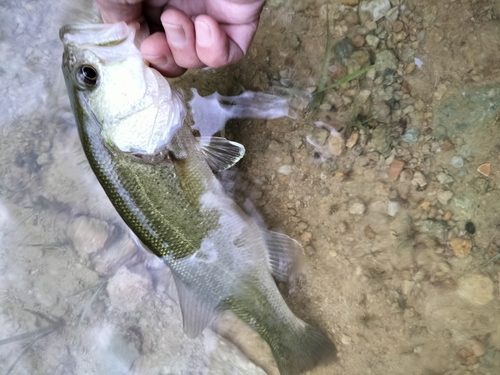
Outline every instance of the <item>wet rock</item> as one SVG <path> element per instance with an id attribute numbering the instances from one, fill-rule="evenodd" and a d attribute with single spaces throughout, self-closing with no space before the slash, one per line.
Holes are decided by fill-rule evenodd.
<path id="1" fill-rule="evenodd" d="M 479 173 L 487 177 L 488 176 L 490 175 L 491 167 L 489 163 L 485 164 L 483 164 L 478 167 L 477 170 Z"/>
<path id="2" fill-rule="evenodd" d="M 344 152 L 345 148 L 345 142 L 343 138 L 339 135 L 333 135 L 333 134 L 328 137 L 327 141 L 328 145 L 328 149 L 331 154 L 335 156 L 339 156 Z"/>
<path id="3" fill-rule="evenodd" d="M 469 255 L 472 248 L 472 241 L 468 239 L 462 238 L 455 238 L 450 240 L 450 246 L 451 246 L 454 253 L 458 258 L 464 258 L 468 256 Z"/>
<path id="4" fill-rule="evenodd" d="M 365 213 L 366 209 L 365 203 L 360 199 L 359 198 L 355 198 L 349 202 L 348 210 L 350 214 L 355 215 L 362 215 Z"/>
<path id="5" fill-rule="evenodd" d="M 85 216 L 78 216 L 70 224 L 68 230 L 68 235 L 72 240 L 76 251 L 87 254 L 93 253 L 103 248 L 111 232 L 110 226 L 105 222 L 98 219 Z"/>
<path id="6" fill-rule="evenodd" d="M 493 300 L 493 283 L 489 277 L 478 274 L 469 274 L 463 276 L 458 282 L 457 293 L 460 297 L 466 300 L 470 303 L 478 305 L 484 305 L 488 303 Z"/>
<path id="7" fill-rule="evenodd" d="M 395 159 L 394 159 L 389 168 L 389 176 L 392 180 L 396 181 L 404 167 L 405 163 L 402 161 Z"/>
<path id="8" fill-rule="evenodd" d="M 453 197 L 453 192 L 448 190 L 440 190 L 437 194 L 438 201 L 442 204 L 444 205 L 448 204 L 449 200 Z"/>
<path id="9" fill-rule="evenodd" d="M 149 279 L 130 271 L 125 267 L 121 267 L 118 271 L 108 282 L 106 287 L 109 297 L 111 305 L 116 308 L 123 311 L 132 311 L 141 306 L 142 304 L 142 298 L 146 296 L 151 289 L 151 283 Z"/>
<path id="10" fill-rule="evenodd" d="M 391 9 L 391 4 L 389 0 L 361 0 L 358 10 L 359 15 L 362 25 L 373 21 L 375 22 L 384 17 L 387 12 Z"/>

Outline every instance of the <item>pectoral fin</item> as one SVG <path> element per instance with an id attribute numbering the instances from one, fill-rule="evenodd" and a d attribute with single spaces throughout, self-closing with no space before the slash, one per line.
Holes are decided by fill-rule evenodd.
<path id="1" fill-rule="evenodd" d="M 268 259 L 271 272 L 276 279 L 284 282 L 293 280 L 302 270 L 304 257 L 302 247 L 297 241 L 284 234 L 272 231 L 268 231 L 266 235 L 266 241 L 268 252 Z"/>
<path id="2" fill-rule="evenodd" d="M 183 320 L 183 329 L 185 334 L 190 338 L 197 338 L 213 319 L 216 314 L 216 306 L 200 299 L 193 295 L 179 279 L 174 273 L 174 278 L 178 293 Z"/>
<path id="3" fill-rule="evenodd" d="M 199 138 L 200 149 L 213 172 L 220 172 L 230 168 L 240 160 L 244 156 L 245 150 L 244 146 L 238 143 L 219 137 L 203 136 Z"/>

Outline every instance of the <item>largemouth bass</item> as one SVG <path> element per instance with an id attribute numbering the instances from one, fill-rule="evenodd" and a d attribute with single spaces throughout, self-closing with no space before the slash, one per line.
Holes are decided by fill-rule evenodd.
<path id="1" fill-rule="evenodd" d="M 114 25 L 67 25 L 59 33 L 64 45 L 62 68 L 83 148 L 93 171 L 118 213 L 148 250 L 160 257 L 171 270 L 178 290 L 185 333 L 190 337 L 197 337 L 219 311 L 230 310 L 256 331 L 269 345 L 282 375 L 295 375 L 312 368 L 335 351 L 334 346 L 326 336 L 294 315 L 284 301 L 273 278 L 286 280 L 293 268 L 292 251 L 298 244 L 287 236 L 265 230 L 228 197 L 212 169 L 222 170 L 221 164 L 231 165 L 241 157 L 241 147 L 222 138 L 214 138 L 209 142 L 198 142 L 188 125 L 182 122 L 183 106 L 164 78 L 146 65 L 134 44 L 134 27 L 122 23 Z"/>

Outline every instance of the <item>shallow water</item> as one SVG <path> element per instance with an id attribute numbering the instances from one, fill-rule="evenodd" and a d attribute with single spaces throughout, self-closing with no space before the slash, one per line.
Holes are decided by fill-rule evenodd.
<path id="1" fill-rule="evenodd" d="M 374 24 L 354 8 L 332 0 L 328 9 L 315 1 L 293 2 L 270 0 L 262 14 L 262 23 L 245 61 L 229 68 L 191 73 L 171 83 L 187 92 L 193 86 L 204 95 L 216 91 L 228 96 L 246 89 L 289 92 L 301 99 L 300 91 L 311 91 L 318 85 L 326 44 L 326 17 L 330 18 L 333 45 L 327 83 L 383 57 L 386 70 L 378 68 L 356 81 L 326 92 L 320 111 L 298 111 L 299 119 L 230 122 L 225 135 L 244 144 L 247 152 L 235 177 L 235 195 L 252 198 L 270 227 L 282 230 L 304 244 L 308 268 L 304 277 L 292 288 L 279 285 L 294 313 L 327 332 L 339 349 L 338 362 L 314 370 L 310 374 L 496 374 L 500 365 L 500 349 L 499 252 L 499 143 L 500 2 L 494 1 L 390 1 L 393 12 Z M 81 149 L 59 66 L 62 52 L 57 29 L 66 22 L 98 20 L 86 2 L 77 8 L 72 2 L 7 1 L 0 4 L 0 77 L 2 100 L 0 151 L 0 374 L 253 374 L 278 374 L 269 351 L 256 335 L 227 315 L 195 341 L 184 337 L 179 309 L 167 270 L 156 259 L 138 249 L 93 176 Z M 346 139 L 356 132 L 359 136 L 354 146 L 345 147 L 326 130 L 316 127 L 316 120 L 336 129 Z M 476 171 L 483 164 L 491 164 L 488 177 Z M 424 63 L 421 68 L 412 66 L 415 57 Z M 306 140 L 314 136 L 316 149 Z"/>

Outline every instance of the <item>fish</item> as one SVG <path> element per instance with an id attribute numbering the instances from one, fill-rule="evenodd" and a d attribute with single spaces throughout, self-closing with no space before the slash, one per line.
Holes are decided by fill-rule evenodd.
<path id="1" fill-rule="evenodd" d="M 226 192 L 214 172 L 226 169 L 235 164 L 244 154 L 244 146 L 221 137 L 194 137 L 192 129 L 184 117 L 185 111 L 181 98 L 169 85 L 168 81 L 146 63 L 137 48 L 137 25 L 119 24 L 67 25 L 60 28 L 60 38 L 64 46 L 62 69 L 82 146 L 92 170 L 117 212 L 147 250 L 159 257 L 170 269 L 177 287 L 185 334 L 192 338 L 199 336 L 215 317 L 225 310 L 230 310 L 254 330 L 269 344 L 281 375 L 297 375 L 327 361 L 335 355 L 335 346 L 325 334 L 294 315 L 279 292 L 275 280 L 288 281 L 297 271 L 300 263 L 297 259 L 302 250 L 298 242 L 283 234 L 265 229 L 257 218 L 243 210 Z"/>

